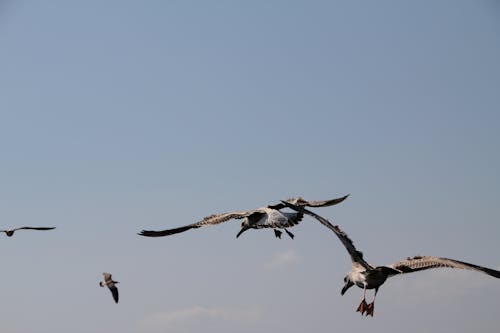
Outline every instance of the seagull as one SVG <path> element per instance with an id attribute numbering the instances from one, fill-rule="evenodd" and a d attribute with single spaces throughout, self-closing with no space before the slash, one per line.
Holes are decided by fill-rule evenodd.
<path id="1" fill-rule="evenodd" d="M 5 232 L 5 233 L 8 237 L 12 237 L 15 231 L 20 230 L 51 230 L 56 228 L 54 227 L 31 227 L 25 226 L 23 227 L 14 228 L 12 229 L 0 230 L 0 232 Z"/>
<path id="2" fill-rule="evenodd" d="M 281 239 L 282 231 L 277 229 L 283 229 L 290 238 L 294 239 L 294 234 L 287 230 L 286 228 L 295 226 L 303 219 L 303 214 L 299 212 L 281 212 L 280 210 L 287 206 L 282 203 L 252 210 L 231 212 L 220 214 L 214 214 L 206 217 L 195 223 L 176 228 L 159 231 L 143 230 L 138 235 L 149 237 L 158 237 L 167 236 L 183 232 L 192 229 L 204 226 L 215 225 L 234 219 L 244 219 L 241 225 L 241 229 L 236 236 L 237 239 L 243 232 L 249 229 L 255 229 L 272 228 L 276 237 Z M 322 201 L 307 201 L 301 197 L 289 199 L 284 202 L 290 202 L 297 206 L 320 207 L 331 206 L 339 203 L 345 200 L 349 196 L 328 200 Z"/>
<path id="3" fill-rule="evenodd" d="M 118 281 L 114 281 L 111 274 L 109 273 L 103 273 L 104 277 L 104 281 L 100 281 L 99 283 L 100 287 L 102 287 L 107 286 L 111 292 L 115 303 L 118 303 L 119 297 L 118 290 L 116 286 L 117 283 L 119 283 Z"/>
<path id="4" fill-rule="evenodd" d="M 284 229 L 291 238 L 295 236 L 285 228 L 291 227 L 299 223 L 303 217 L 303 213 L 291 212 L 282 212 L 276 209 L 264 207 L 253 210 L 247 211 L 241 211 L 210 215 L 204 218 L 200 221 L 192 224 L 176 228 L 159 231 L 142 230 L 138 235 L 149 237 L 158 237 L 167 236 L 183 232 L 192 229 L 219 224 L 234 219 L 244 219 L 241 225 L 241 229 L 237 235 L 237 238 L 244 232 L 249 229 L 273 228 L 276 237 L 281 238 L 282 231 L 277 230 L 277 228 Z"/>
<path id="5" fill-rule="evenodd" d="M 341 295 L 344 295 L 347 290 L 354 285 L 363 289 L 363 298 L 356 311 L 373 317 L 374 311 L 374 303 L 379 288 L 386 280 L 386 279 L 395 275 L 410 273 L 433 268 L 454 268 L 471 270 L 481 272 L 500 279 L 500 271 L 457 260 L 432 256 L 416 256 L 407 258 L 387 266 L 372 266 L 364 260 L 362 252 L 358 251 L 355 247 L 352 241 L 345 232 L 340 229 L 338 225 L 333 225 L 326 219 L 302 207 L 283 201 L 285 205 L 294 210 L 311 216 L 315 218 L 321 223 L 333 231 L 343 244 L 351 257 L 352 265 L 351 271 L 347 273 L 343 280 L 345 284 L 341 291 Z M 366 289 L 375 289 L 372 303 L 368 304 L 366 301 Z"/>

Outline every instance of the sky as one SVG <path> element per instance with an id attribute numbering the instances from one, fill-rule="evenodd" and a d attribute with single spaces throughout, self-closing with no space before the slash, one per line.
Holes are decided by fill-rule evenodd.
<path id="1" fill-rule="evenodd" d="M 344 203 L 315 211 L 343 228 L 373 265 L 389 264 L 412 255 L 437 255 L 499 269 L 500 197 L 500 5 L 495 1 L 111 1 L 25 1 L 0 1 L 0 227 L 55 226 L 55 231 L 19 231 L 11 238 L 0 235 L 2 259 L 2 332 L 104 332 L 291 332 L 365 331 L 386 333 L 388 325 L 409 332 L 451 332 L 494 331 L 499 327 L 500 281 L 480 273 L 458 270 L 431 270 L 389 279 L 378 292 L 374 318 L 363 318 L 356 312 L 363 290 L 352 287 L 344 297 L 339 294 L 351 261 L 333 233 L 308 217 L 292 230 L 296 239 L 276 239 L 271 230 L 248 231 L 236 240 L 240 220 L 164 238 L 147 238 L 136 235 L 142 229 L 159 230 L 189 224 L 211 214 L 262 207 L 296 195 L 315 201 L 351 194 Z M 104 272 L 110 272 L 119 283 L 120 303 L 115 305 L 108 291 L 97 286 Z"/>

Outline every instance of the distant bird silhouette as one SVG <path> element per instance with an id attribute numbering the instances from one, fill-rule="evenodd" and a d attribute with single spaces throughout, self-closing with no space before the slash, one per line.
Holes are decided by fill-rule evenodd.
<path id="1" fill-rule="evenodd" d="M 112 295 L 115 302 L 116 303 L 118 303 L 119 297 L 118 290 L 116 286 L 117 283 L 119 283 L 118 281 L 114 281 L 111 274 L 109 273 L 103 273 L 104 277 L 104 281 L 100 281 L 99 284 L 102 287 L 107 286 L 111 292 Z"/>
<path id="2" fill-rule="evenodd" d="M 373 318 L 374 308 L 374 303 L 376 295 L 380 286 L 385 282 L 387 278 L 396 275 L 409 273 L 427 269 L 443 267 L 464 269 L 478 271 L 500 279 L 500 271 L 452 259 L 429 256 L 420 256 L 410 257 L 387 266 L 373 266 L 367 263 L 363 258 L 363 254 L 356 249 L 351 239 L 337 225 L 333 225 L 326 219 L 300 206 L 296 206 L 286 202 L 282 202 L 287 206 L 297 211 L 311 216 L 332 230 L 344 245 L 350 255 L 352 263 L 352 269 L 344 278 L 344 286 L 341 292 L 342 296 L 351 287 L 355 285 L 364 290 L 363 295 L 363 299 L 356 310 L 362 314 L 371 315 Z M 366 295 L 366 289 L 376 289 L 372 303 L 367 304 L 365 299 Z"/>
<path id="3" fill-rule="evenodd" d="M 56 228 L 54 227 L 29 227 L 26 226 L 22 227 L 14 228 L 12 229 L 0 230 L 0 232 L 4 232 L 8 237 L 12 237 L 15 231 L 20 230 L 51 230 Z"/>
<path id="4" fill-rule="evenodd" d="M 232 212 L 210 215 L 195 223 L 176 228 L 159 231 L 143 230 L 138 235 L 149 237 L 160 237 L 167 236 L 183 232 L 191 229 L 218 224 L 234 219 L 245 219 L 241 224 L 241 229 L 237 235 L 237 238 L 244 232 L 249 229 L 255 229 L 272 228 L 276 237 L 281 239 L 282 231 L 277 229 L 282 229 L 293 239 L 295 235 L 286 229 L 296 225 L 303 219 L 303 214 L 299 212 L 281 212 L 280 209 L 287 207 L 282 203 L 252 210 Z M 345 200 L 349 195 L 343 196 L 345 197 L 322 201 L 307 201 L 300 197 L 286 200 L 298 206 L 319 207 L 332 206 Z"/>

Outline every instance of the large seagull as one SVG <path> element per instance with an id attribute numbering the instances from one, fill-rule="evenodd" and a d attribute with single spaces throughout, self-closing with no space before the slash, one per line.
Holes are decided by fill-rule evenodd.
<path id="1" fill-rule="evenodd" d="M 364 260 L 362 252 L 358 251 L 355 247 L 351 239 L 337 225 L 333 225 L 326 219 L 306 209 L 302 206 L 294 205 L 288 202 L 283 201 L 284 204 L 295 211 L 309 215 L 315 218 L 321 223 L 333 231 L 343 244 L 351 257 L 352 265 L 351 271 L 347 273 L 343 280 L 345 284 L 341 292 L 342 296 L 351 287 L 355 285 L 363 289 L 363 298 L 356 311 L 373 317 L 374 309 L 374 303 L 376 295 L 380 286 L 385 282 L 387 278 L 396 275 L 409 273 L 434 268 L 445 267 L 472 270 L 484 273 L 500 279 L 500 271 L 457 260 L 431 256 L 418 256 L 410 257 L 387 266 L 372 266 Z M 366 301 L 366 289 L 375 289 L 373 300 L 369 305 Z"/>
<path id="2" fill-rule="evenodd" d="M 277 229 L 283 229 L 292 239 L 294 236 L 287 228 L 295 226 L 302 220 L 303 216 L 302 212 L 281 212 L 280 210 L 287 206 L 281 202 L 277 204 L 252 210 L 231 212 L 219 214 L 210 215 L 195 223 L 175 228 L 158 231 L 146 230 L 142 230 L 138 235 L 149 237 L 160 237 L 167 236 L 183 232 L 192 229 L 219 224 L 234 219 L 244 219 L 241 225 L 241 229 L 237 235 L 237 239 L 245 230 L 254 229 L 273 228 L 276 238 L 281 238 L 282 231 Z M 286 200 L 285 202 L 302 207 L 304 206 L 311 207 L 323 207 L 335 205 L 345 200 L 348 195 L 342 197 L 323 201 L 307 201 L 300 197 Z"/>

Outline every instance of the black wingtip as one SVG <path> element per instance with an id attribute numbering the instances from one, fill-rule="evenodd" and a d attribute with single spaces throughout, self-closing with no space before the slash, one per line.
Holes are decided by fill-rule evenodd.
<path id="1" fill-rule="evenodd" d="M 191 225 L 187 225 L 189 226 L 186 226 L 170 229 L 159 231 L 146 230 L 142 230 L 139 234 L 139 235 L 147 237 L 159 237 L 168 236 L 186 231 L 191 229 L 198 228 L 201 226 Z"/>

